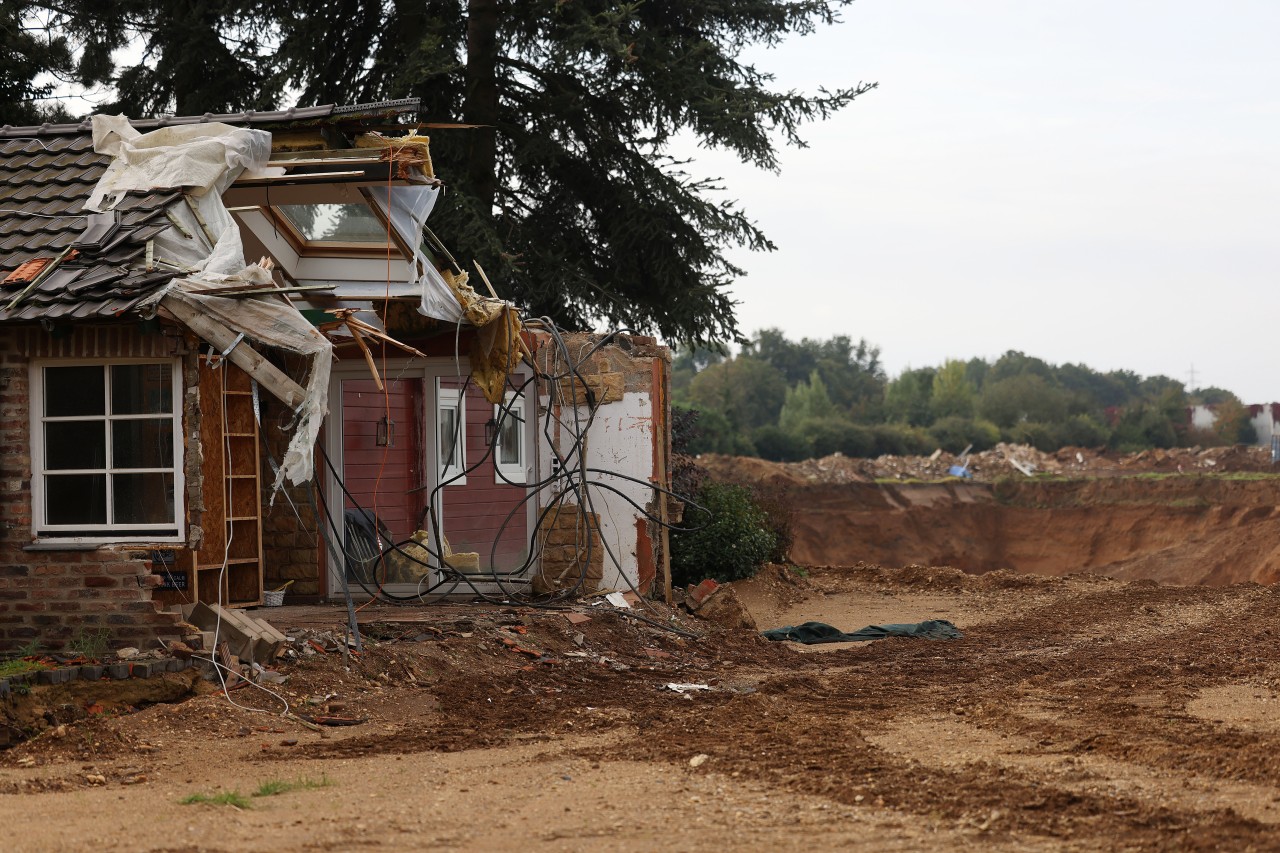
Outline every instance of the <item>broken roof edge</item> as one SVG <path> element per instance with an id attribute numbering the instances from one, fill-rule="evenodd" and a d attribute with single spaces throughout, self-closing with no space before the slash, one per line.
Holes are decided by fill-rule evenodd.
<path id="1" fill-rule="evenodd" d="M 206 113 L 198 116 L 168 116 L 129 120 L 131 124 L 137 130 L 151 130 L 169 126 L 216 122 L 235 125 L 242 124 L 254 126 L 281 124 L 321 123 L 325 118 L 338 122 L 399 115 L 419 112 L 420 98 L 405 98 L 395 100 L 349 105 L 327 105 L 311 107 L 291 107 L 285 110 L 263 111 L 247 111 L 223 114 Z M 0 139 L 88 133 L 92 128 L 92 115 L 79 122 L 72 123 L 20 126 L 0 125 Z"/>

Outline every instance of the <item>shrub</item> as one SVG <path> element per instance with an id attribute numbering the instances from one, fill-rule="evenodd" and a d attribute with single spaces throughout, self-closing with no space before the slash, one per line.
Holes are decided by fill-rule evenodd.
<path id="1" fill-rule="evenodd" d="M 1029 445 L 1043 452 L 1050 452 L 1059 448 L 1063 443 L 1060 438 L 1058 428 L 1053 425 L 1036 422 L 1027 421 L 1016 424 L 1002 432 L 1004 440 L 1014 444 Z"/>
<path id="2" fill-rule="evenodd" d="M 991 422 L 980 419 L 969 419 L 957 417 L 940 418 L 928 431 L 938 446 L 951 453 L 961 453 L 967 445 L 972 445 L 972 451 L 982 451 L 992 448 L 1000 439 L 999 429 Z"/>
<path id="3" fill-rule="evenodd" d="M 673 582 L 681 584 L 697 583 L 706 577 L 721 581 L 731 581 L 752 576 L 769 557 L 776 547 L 777 538 L 769 528 L 767 514 L 753 501 L 750 491 L 742 486 L 710 482 L 704 485 L 698 496 L 698 503 L 711 513 L 709 518 L 691 506 L 685 512 L 684 525 L 688 527 L 701 524 L 696 530 L 672 531 L 670 539 Z"/>
<path id="4" fill-rule="evenodd" d="M 872 455 L 875 449 L 874 436 L 869 428 L 837 418 L 820 418 L 805 421 L 799 424 L 796 432 L 811 444 L 813 457 L 819 458 L 831 455 L 838 452 L 851 457 L 866 457 Z"/>
<path id="5" fill-rule="evenodd" d="M 1110 430 L 1088 415 L 1082 414 L 1070 416 L 1061 428 L 1059 436 L 1063 446 L 1086 447 L 1098 447 L 1106 445 L 1110 437 Z"/>
<path id="6" fill-rule="evenodd" d="M 792 462 L 810 458 L 812 451 L 811 444 L 799 435 L 786 431 L 777 426 L 770 425 L 759 428 L 752 433 L 752 440 L 759 456 L 764 459 L 777 462 Z"/>
<path id="7" fill-rule="evenodd" d="M 927 455 L 937 446 L 926 429 L 900 424 L 878 424 L 871 427 L 875 447 L 874 452 L 875 456 L 886 455 L 904 456 L 913 455 Z"/>

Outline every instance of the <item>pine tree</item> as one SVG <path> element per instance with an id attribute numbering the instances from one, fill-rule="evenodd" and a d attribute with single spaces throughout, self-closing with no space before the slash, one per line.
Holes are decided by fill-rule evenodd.
<path id="1" fill-rule="evenodd" d="M 598 321 L 660 332 L 669 338 L 702 343 L 739 337 L 731 298 L 723 289 L 742 273 L 725 254 L 733 247 L 772 250 L 769 240 L 732 199 L 669 152 L 676 134 L 686 133 L 704 147 L 726 149 L 759 168 L 778 169 L 778 144 L 802 145 L 801 125 L 832 115 L 875 84 L 806 93 L 775 90 L 772 76 L 743 58 L 746 50 L 833 23 L 849 0 L 760 0 L 612 2 L 601 0 L 185 0 L 64 0 L 59 6 L 90 59 L 84 76 L 101 78 L 103 48 L 137 37 L 146 48 L 142 63 L 115 72 L 122 111 L 144 115 L 168 108 L 183 112 L 269 106 L 289 89 L 300 90 L 301 106 L 419 96 L 428 123 L 466 123 L 475 127 L 432 130 L 435 159 L 451 189 L 432 218 L 463 258 L 479 259 L 505 295 L 568 326 L 586 326 Z"/>

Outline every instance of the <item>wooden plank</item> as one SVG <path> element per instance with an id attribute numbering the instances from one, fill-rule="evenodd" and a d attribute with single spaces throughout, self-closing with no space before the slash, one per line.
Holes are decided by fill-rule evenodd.
<path id="1" fill-rule="evenodd" d="M 237 186 L 266 184 L 302 180 L 330 180 L 338 178 L 365 177 L 367 172 L 361 170 L 356 171 L 341 171 L 310 173 L 289 173 L 278 176 L 257 176 L 239 179 L 235 182 Z"/>
<path id="2" fill-rule="evenodd" d="M 296 409 L 305 399 L 305 390 L 249 346 L 233 346 L 238 335 L 220 323 L 204 315 L 184 302 L 166 297 L 161 304 L 180 322 L 221 351 L 231 348 L 228 357 L 231 361 L 256 379 L 263 388 L 286 404 L 291 409 Z"/>

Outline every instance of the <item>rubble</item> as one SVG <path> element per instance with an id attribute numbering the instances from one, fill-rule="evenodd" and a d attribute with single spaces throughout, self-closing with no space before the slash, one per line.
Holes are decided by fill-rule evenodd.
<path id="1" fill-rule="evenodd" d="M 989 450 L 960 456 L 939 450 L 928 456 L 883 456 L 872 459 L 854 458 L 839 454 L 792 463 L 772 463 L 764 460 L 706 454 L 697 460 L 715 478 L 735 482 L 744 479 L 761 482 L 766 478 L 760 469 L 769 468 L 770 479 L 798 482 L 833 484 L 884 481 L 936 481 L 954 477 L 962 470 L 974 481 L 989 482 L 1013 477 L 1046 476 L 1081 478 L 1129 475 L 1146 472 L 1175 473 L 1205 473 L 1273 470 L 1270 449 L 1244 445 L 1159 449 L 1130 454 L 1069 446 L 1049 453 L 1030 446 L 1001 443 Z"/>

